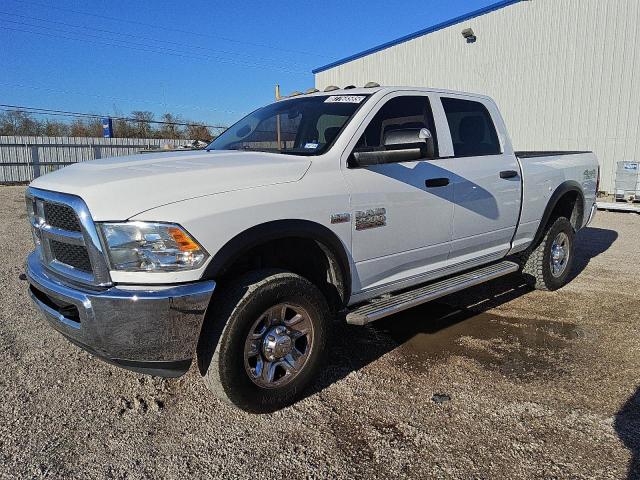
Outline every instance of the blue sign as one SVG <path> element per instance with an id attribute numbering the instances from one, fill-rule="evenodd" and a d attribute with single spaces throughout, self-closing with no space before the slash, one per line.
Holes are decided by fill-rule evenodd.
<path id="1" fill-rule="evenodd" d="M 113 132 L 112 119 L 110 118 L 102 118 L 103 137 L 106 138 L 112 138 L 113 136 Z"/>

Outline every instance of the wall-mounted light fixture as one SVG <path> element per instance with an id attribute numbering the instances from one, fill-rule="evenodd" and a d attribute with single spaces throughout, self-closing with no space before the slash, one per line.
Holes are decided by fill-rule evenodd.
<path id="1" fill-rule="evenodd" d="M 462 36 L 466 39 L 467 43 L 475 43 L 477 39 L 472 29 L 470 28 L 469 28 L 462 31 Z"/>

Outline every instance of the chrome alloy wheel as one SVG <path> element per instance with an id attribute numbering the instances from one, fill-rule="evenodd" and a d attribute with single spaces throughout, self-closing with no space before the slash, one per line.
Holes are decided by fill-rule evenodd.
<path id="1" fill-rule="evenodd" d="M 252 381 L 257 385 L 264 388 L 274 388 L 283 386 L 293 380 L 303 369 L 310 355 L 313 343 L 313 325 L 307 312 L 299 306 L 290 304 L 278 304 L 264 312 L 254 323 L 245 342 L 244 353 L 244 363 L 245 369 Z"/>
<path id="2" fill-rule="evenodd" d="M 569 243 L 569 239 L 566 233 L 560 232 L 553 241 L 551 247 L 550 262 L 551 272 L 554 277 L 558 278 L 563 274 L 568 264 L 570 248 Z"/>

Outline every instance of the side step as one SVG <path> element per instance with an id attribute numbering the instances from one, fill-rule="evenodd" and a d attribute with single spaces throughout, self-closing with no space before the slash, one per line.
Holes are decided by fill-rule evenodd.
<path id="1" fill-rule="evenodd" d="M 515 272 L 519 269 L 519 265 L 510 261 L 502 261 L 502 262 L 477 269 L 443 280 L 428 284 L 424 286 L 363 305 L 347 314 L 346 319 L 347 323 L 361 326 L 382 318 L 447 295 L 482 283 Z"/>

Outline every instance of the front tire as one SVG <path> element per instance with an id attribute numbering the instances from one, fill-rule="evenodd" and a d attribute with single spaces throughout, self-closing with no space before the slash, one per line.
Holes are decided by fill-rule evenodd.
<path id="1" fill-rule="evenodd" d="M 323 360 L 330 316 L 326 300 L 318 288 L 301 276 L 285 271 L 271 269 L 251 272 L 235 280 L 218 298 L 214 297 L 211 310 L 205 322 L 198 347 L 198 366 L 208 388 L 224 401 L 249 412 L 262 413 L 273 411 L 294 403 L 316 375 Z"/>
<path id="2" fill-rule="evenodd" d="M 573 227 L 568 219 L 564 217 L 558 217 L 546 231 L 540 243 L 524 257 L 524 262 L 522 273 L 526 282 L 537 290 L 555 291 L 566 284 L 574 263 L 574 247 L 575 233 Z"/>

